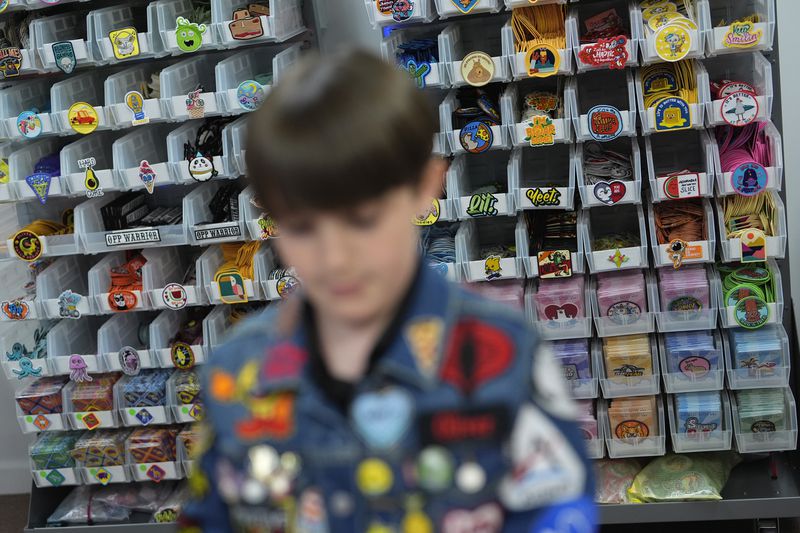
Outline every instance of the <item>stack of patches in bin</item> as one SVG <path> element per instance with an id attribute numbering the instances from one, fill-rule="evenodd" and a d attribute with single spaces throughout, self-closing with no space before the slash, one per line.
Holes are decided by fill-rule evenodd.
<path id="1" fill-rule="evenodd" d="M 182 206 L 168 207 L 150 207 L 147 203 L 148 194 L 144 192 L 130 192 L 119 197 L 101 208 L 101 213 L 106 231 L 123 230 L 138 227 L 148 227 L 179 224 L 182 220 Z"/>
<path id="2" fill-rule="evenodd" d="M 239 217 L 239 207 L 238 198 L 242 188 L 239 183 L 231 183 L 221 186 L 209 203 L 209 209 L 213 219 L 202 222 L 201 224 L 232 222 L 238 221 Z"/>

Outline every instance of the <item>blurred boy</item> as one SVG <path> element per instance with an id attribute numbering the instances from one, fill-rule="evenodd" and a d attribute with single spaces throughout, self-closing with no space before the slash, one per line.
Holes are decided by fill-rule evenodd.
<path id="1" fill-rule="evenodd" d="M 246 161 L 257 199 L 279 224 L 280 238 L 272 240 L 283 265 L 295 267 L 303 291 L 246 323 L 210 358 L 204 382 L 208 430 L 191 483 L 194 499 L 183 512 L 182 526 L 194 531 L 403 532 L 593 532 L 595 519 L 590 470 L 578 432 L 568 421 L 575 413 L 552 357 L 516 312 L 460 290 L 424 265 L 412 217 L 430 211 L 431 199 L 440 197 L 446 163 L 430 156 L 437 122 L 424 97 L 401 71 L 362 51 L 308 59 L 279 82 L 249 122 Z"/>

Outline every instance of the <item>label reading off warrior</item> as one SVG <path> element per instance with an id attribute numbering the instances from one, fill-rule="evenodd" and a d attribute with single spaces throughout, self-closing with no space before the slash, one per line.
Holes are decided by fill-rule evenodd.
<path id="1" fill-rule="evenodd" d="M 138 228 L 136 229 L 108 232 L 105 236 L 107 246 L 120 246 L 132 244 L 136 244 L 154 242 L 161 242 L 159 229 L 147 228 Z"/>
<path id="2" fill-rule="evenodd" d="M 200 229 L 195 229 L 194 232 L 195 240 L 199 241 L 229 237 L 235 237 L 241 235 L 240 227 L 236 224 L 224 226 Z"/>

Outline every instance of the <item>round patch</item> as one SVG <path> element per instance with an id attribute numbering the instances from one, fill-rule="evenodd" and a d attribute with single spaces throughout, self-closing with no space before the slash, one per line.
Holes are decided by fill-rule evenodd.
<path id="1" fill-rule="evenodd" d="M 450 452 L 445 448 L 441 446 L 428 446 L 419 454 L 417 465 L 417 474 L 420 486 L 424 489 L 431 492 L 437 492 L 442 491 L 450 487 L 453 481 L 454 461 Z"/>
<path id="2" fill-rule="evenodd" d="M 649 436 L 649 428 L 645 423 L 634 420 L 627 420 L 617 425 L 615 432 L 616 437 L 620 439 L 639 438 L 645 438 Z"/>
<path id="3" fill-rule="evenodd" d="M 727 306 L 736 306 L 740 300 L 751 296 L 755 296 L 759 298 L 764 299 L 765 296 L 760 287 L 749 283 L 742 283 L 728 290 L 725 296 L 725 301 Z"/>
<path id="4" fill-rule="evenodd" d="M 759 112 L 759 105 L 755 94 L 745 91 L 736 91 L 726 96 L 723 101 L 721 107 L 721 114 L 724 121 L 731 126 L 741 127 L 751 123 L 756 120 Z"/>
<path id="5" fill-rule="evenodd" d="M 189 345 L 183 342 L 175 342 L 171 347 L 171 358 L 174 366 L 179 369 L 186 370 L 193 368 L 195 364 L 195 359 L 193 350 Z"/>
<path id="6" fill-rule="evenodd" d="M 380 496 L 389 491 L 393 484 L 394 478 L 391 468 L 383 460 L 372 458 L 363 461 L 359 464 L 356 474 L 356 483 L 361 492 L 367 496 Z"/>
<path id="7" fill-rule="evenodd" d="M 43 254 L 43 246 L 41 241 L 37 235 L 30 231 L 26 230 L 21 230 L 12 237 L 12 248 L 15 255 L 20 259 L 30 262 L 36 261 Z"/>
<path id="8" fill-rule="evenodd" d="M 174 310 L 178 310 L 184 308 L 187 304 L 187 294 L 185 289 L 182 285 L 175 283 L 170 283 L 163 288 L 162 295 L 162 300 L 167 307 Z"/>
<path id="9" fill-rule="evenodd" d="M 37 138 L 42 132 L 42 123 L 40 118 L 36 112 L 27 110 L 29 111 L 24 111 L 19 114 L 16 121 L 16 126 L 19 133 L 26 138 Z"/>
<path id="10" fill-rule="evenodd" d="M 607 315 L 613 323 L 620 325 L 625 325 L 633 323 L 639 320 L 641 313 L 641 308 L 635 303 L 628 301 L 621 301 L 610 306 L 607 311 Z"/>
<path id="11" fill-rule="evenodd" d="M 731 185 L 737 194 L 744 196 L 754 196 L 765 190 L 769 179 L 767 171 L 762 165 L 754 161 L 750 161 L 739 166 L 731 173 Z"/>
<path id="12" fill-rule="evenodd" d="M 297 290 L 300 286 L 300 282 L 295 276 L 289 275 L 285 275 L 279 279 L 276 285 L 276 289 L 280 297 L 283 298 L 287 297 Z"/>
<path id="13" fill-rule="evenodd" d="M 683 374 L 690 378 L 701 378 L 708 374 L 711 368 L 711 364 L 706 358 L 693 356 L 683 359 L 679 364 L 679 368 Z"/>
<path id="14" fill-rule="evenodd" d="M 263 86 L 259 83 L 253 80 L 246 80 L 239 84 L 237 91 L 237 99 L 240 107 L 248 111 L 253 111 L 259 108 L 263 101 L 266 95 Z"/>
<path id="15" fill-rule="evenodd" d="M 776 432 L 776 425 L 772 421 L 766 420 L 762 420 L 756 422 L 751 425 L 751 430 L 753 433 Z"/>
<path id="16" fill-rule="evenodd" d="M 494 78 L 495 67 L 493 59 L 490 55 L 484 52 L 475 51 L 466 55 L 463 59 L 461 65 L 461 73 L 463 78 L 468 84 L 476 87 L 480 87 L 488 84 Z"/>
<path id="17" fill-rule="evenodd" d="M 70 106 L 67 115 L 69 123 L 73 130 L 84 135 L 91 133 L 97 128 L 99 121 L 99 117 L 93 106 L 85 102 L 76 102 Z"/>
<path id="18" fill-rule="evenodd" d="M 741 299 L 736 305 L 734 311 L 734 316 L 737 324 L 747 329 L 756 329 L 764 325 L 769 319 L 770 314 L 768 305 L 764 300 L 756 296 L 751 296 Z"/>
<path id="19" fill-rule="evenodd" d="M 527 51 L 525 58 L 525 67 L 529 77 L 548 77 L 558 73 L 560 65 L 560 55 L 558 50 L 548 45 L 535 45 L 537 46 Z"/>
<path id="20" fill-rule="evenodd" d="M 593 139 L 604 142 L 616 139 L 622 133 L 623 127 L 623 121 L 621 113 L 617 108 L 607 105 L 599 105 L 590 109 L 588 113 L 588 122 L 589 132 Z"/>
<path id="21" fill-rule="evenodd" d="M 681 14 L 677 12 L 667 12 L 656 16 L 651 17 L 647 22 L 648 25 L 653 32 L 655 32 L 663 26 L 667 25 L 671 22 L 677 22 L 680 18 L 686 21 L 690 21 Z"/>
<path id="22" fill-rule="evenodd" d="M 405 22 L 412 17 L 414 10 L 414 0 L 395 0 L 392 5 L 391 11 L 393 20 L 397 22 Z"/>
<path id="23" fill-rule="evenodd" d="M 345 517 L 351 515 L 353 512 L 355 507 L 355 503 L 352 496 L 348 493 L 344 491 L 337 491 L 332 494 L 330 498 L 330 507 L 333 514 L 339 517 Z"/>
<path id="24" fill-rule="evenodd" d="M 125 375 L 132 376 L 139 374 L 140 368 L 140 358 L 137 350 L 129 346 L 125 346 L 119 350 L 118 355 L 119 364 L 122 371 Z"/>
<path id="25" fill-rule="evenodd" d="M 677 6 L 671 2 L 663 2 L 647 8 L 642 10 L 642 17 L 645 22 L 649 22 L 650 19 L 656 16 L 671 12 L 677 12 Z"/>
<path id="26" fill-rule="evenodd" d="M 740 91 L 748 92 L 753 94 L 757 94 L 755 88 L 751 85 L 745 82 L 737 82 L 733 81 L 727 83 L 720 88 L 719 93 L 720 98 L 724 98 L 736 92 L 742 92 Z"/>
<path id="27" fill-rule="evenodd" d="M 459 136 L 460 143 L 466 152 L 477 154 L 482 153 L 489 150 L 492 147 L 494 138 L 491 127 L 487 123 L 480 121 L 474 121 L 469 123 L 461 129 Z"/>
<path id="28" fill-rule="evenodd" d="M 456 485 L 460 491 L 466 494 L 473 494 L 478 492 L 486 486 L 486 474 L 483 468 L 477 462 L 466 462 L 459 467 L 456 473 L 455 480 Z"/>
<path id="29" fill-rule="evenodd" d="M 655 47 L 657 55 L 662 59 L 669 62 L 674 62 L 682 60 L 688 55 L 692 45 L 692 38 L 691 34 L 687 28 L 681 25 L 673 23 L 662 27 L 655 35 Z"/>
<path id="30" fill-rule="evenodd" d="M 440 214 L 440 204 L 438 199 L 433 198 L 429 210 L 425 213 L 421 213 L 416 216 L 413 221 L 416 226 L 430 226 L 434 224 L 439 220 Z"/>
<path id="31" fill-rule="evenodd" d="M 137 306 L 138 298 L 134 292 L 125 290 L 117 290 L 109 292 L 107 301 L 112 311 L 127 311 Z"/>
<path id="32" fill-rule="evenodd" d="M 668 303 L 668 310 L 671 312 L 697 312 L 702 310 L 703 306 L 699 299 L 692 296 L 684 296 L 675 299 Z"/>
<path id="33" fill-rule="evenodd" d="M 736 279 L 743 282 L 764 283 L 771 279 L 771 274 L 769 270 L 765 268 L 752 266 L 744 266 L 746 267 L 741 267 L 733 271 L 732 276 Z"/>

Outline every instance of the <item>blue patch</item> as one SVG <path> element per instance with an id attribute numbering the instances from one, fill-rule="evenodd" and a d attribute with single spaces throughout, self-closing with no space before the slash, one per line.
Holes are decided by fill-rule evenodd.
<path id="1" fill-rule="evenodd" d="M 413 405 L 410 396 L 405 392 L 399 389 L 392 389 L 387 391 L 373 392 L 360 395 L 354 402 L 352 410 L 352 415 L 356 431 L 370 447 L 381 449 L 389 448 L 397 444 L 409 428 L 412 418 Z"/>
<path id="2" fill-rule="evenodd" d="M 469 123 L 461 129 L 459 136 L 460 142 L 465 151 L 476 154 L 485 152 L 492 147 L 494 138 L 492 129 L 490 125 L 482 121 L 474 121 Z"/>
<path id="3" fill-rule="evenodd" d="M 451 0 L 457 9 L 463 14 L 467 14 L 471 12 L 474 7 L 478 4 L 480 0 Z"/>
<path id="4" fill-rule="evenodd" d="M 665 91 L 674 91 L 677 87 L 677 82 L 675 76 L 671 73 L 664 71 L 659 71 L 650 75 L 643 80 L 644 92 L 644 96 L 647 96 L 653 93 Z"/>
<path id="5" fill-rule="evenodd" d="M 753 196 L 758 194 L 764 190 L 768 183 L 768 175 L 766 169 L 761 165 L 753 161 L 741 165 L 734 170 L 731 177 L 731 184 L 737 194 L 745 196 Z"/>
<path id="6" fill-rule="evenodd" d="M 142 409 L 136 413 L 135 417 L 145 426 L 149 424 L 153 420 L 153 416 L 146 409 Z"/>
<path id="7" fill-rule="evenodd" d="M 593 501 L 587 497 L 545 508 L 529 530 L 529 533 L 593 533 L 598 530 L 597 523 L 597 508 Z"/>
<path id="8" fill-rule="evenodd" d="M 688 103 L 684 99 L 676 97 L 669 97 L 658 102 L 655 111 L 655 127 L 656 131 L 671 131 L 689 129 L 692 125 L 690 108 Z"/>
<path id="9" fill-rule="evenodd" d="M 35 173 L 25 178 L 26 182 L 42 205 L 46 204 L 51 183 L 51 178 L 50 174 L 44 173 Z"/>

